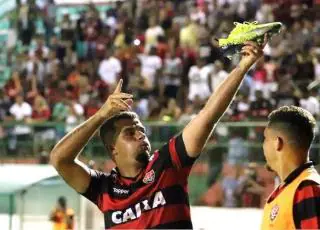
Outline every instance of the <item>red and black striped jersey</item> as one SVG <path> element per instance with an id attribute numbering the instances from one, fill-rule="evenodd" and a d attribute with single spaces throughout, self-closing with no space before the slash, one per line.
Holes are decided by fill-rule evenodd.
<path id="1" fill-rule="evenodd" d="M 313 181 L 306 180 L 301 183 L 295 193 L 294 198 L 292 210 L 294 223 L 297 229 L 320 229 L 320 185 Z M 274 192 L 270 198 L 271 201 L 276 198 L 286 187 L 289 184 L 303 172 L 307 168 L 313 168 L 313 162 L 308 162 L 293 170 L 284 181 L 284 185 L 280 187 Z"/>
<path id="2" fill-rule="evenodd" d="M 187 186 L 189 173 L 196 158 L 191 158 L 187 155 L 184 143 L 181 135 L 173 138 L 161 148 L 153 153 L 146 168 L 135 178 L 126 178 L 121 176 L 115 168 L 110 174 L 92 170 L 91 173 L 91 181 L 87 191 L 83 195 L 97 205 L 104 215 L 105 229 L 129 229 L 163 228 L 188 229 L 192 228 L 192 224 L 190 216 L 190 209 Z"/>

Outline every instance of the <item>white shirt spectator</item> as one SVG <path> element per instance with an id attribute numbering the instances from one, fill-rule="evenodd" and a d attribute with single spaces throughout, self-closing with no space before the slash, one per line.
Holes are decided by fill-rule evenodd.
<path id="1" fill-rule="evenodd" d="M 173 85 L 178 86 L 181 84 L 181 80 L 180 76 L 182 69 L 182 62 L 180 58 L 178 57 L 174 57 L 176 58 L 166 58 L 164 61 L 164 84 L 167 85 Z M 174 77 L 174 78 L 169 75 L 173 75 L 177 77 Z"/>
<path id="2" fill-rule="evenodd" d="M 147 119 L 149 115 L 149 103 L 148 99 L 144 98 L 142 99 L 141 99 L 137 102 L 136 107 L 135 109 L 134 107 L 134 111 L 138 114 L 140 118 L 145 119 Z"/>
<path id="3" fill-rule="evenodd" d="M 29 60 L 26 64 L 25 68 L 27 71 L 27 77 L 29 78 L 33 76 L 34 69 L 34 65 L 36 64 L 38 65 L 38 69 L 36 73 L 37 79 L 38 82 L 43 83 L 44 83 L 44 77 L 46 73 L 46 70 L 44 65 L 42 61 L 35 62 L 31 60 Z"/>
<path id="4" fill-rule="evenodd" d="M 155 46 L 157 44 L 157 40 L 158 36 L 164 35 L 164 30 L 159 25 L 157 26 L 148 28 L 146 31 L 145 35 L 146 39 L 146 44 L 149 49 L 151 46 Z"/>
<path id="5" fill-rule="evenodd" d="M 162 66 L 162 63 L 161 58 L 155 55 L 150 56 L 148 55 L 140 55 L 139 58 L 141 62 L 142 66 L 141 73 L 142 76 L 148 79 L 152 82 L 152 86 L 154 87 L 156 83 L 155 80 L 156 80 L 155 77 L 158 69 L 159 70 L 160 70 Z"/>
<path id="6" fill-rule="evenodd" d="M 55 69 L 57 65 L 58 66 L 60 62 L 59 59 L 55 58 L 57 59 L 49 60 L 44 66 L 44 70 L 46 75 L 53 74 L 54 70 L 54 67 Z"/>
<path id="7" fill-rule="evenodd" d="M 42 57 L 47 58 L 49 54 L 49 48 L 45 46 L 40 47 L 42 48 Z M 34 48 L 30 50 L 29 53 L 29 57 L 33 58 L 34 57 L 35 57 L 36 48 Z"/>
<path id="8" fill-rule="evenodd" d="M 66 132 L 69 132 L 82 121 L 82 117 L 84 113 L 84 109 L 82 105 L 78 103 L 74 103 L 73 106 L 74 113 L 71 112 L 73 111 L 69 111 L 69 113 L 66 118 Z"/>
<path id="9" fill-rule="evenodd" d="M 310 112 L 312 115 L 317 116 L 320 114 L 320 104 L 316 97 L 311 96 L 307 98 L 304 98 L 300 99 L 300 106 Z"/>
<path id="10" fill-rule="evenodd" d="M 106 20 L 105 24 L 109 27 L 111 28 L 112 32 L 116 30 L 117 25 L 117 21 L 115 17 L 111 16 L 109 17 L 107 17 Z"/>
<path id="11" fill-rule="evenodd" d="M 221 70 L 217 73 L 211 73 L 210 78 L 211 76 L 211 88 L 213 92 L 215 92 L 219 85 L 228 77 L 228 73 L 224 70 Z"/>
<path id="12" fill-rule="evenodd" d="M 194 100 L 197 95 L 199 96 L 201 100 L 207 99 L 210 95 L 210 91 L 208 83 L 208 76 L 211 71 L 212 66 L 205 66 L 201 68 L 200 69 L 197 65 L 191 67 L 188 74 L 189 82 L 189 92 L 188 99 L 192 101 Z"/>
<path id="13" fill-rule="evenodd" d="M 245 112 L 249 111 L 250 107 L 249 103 L 242 101 L 241 100 L 238 104 L 237 108 L 239 112 Z"/>
<path id="14" fill-rule="evenodd" d="M 206 22 L 206 16 L 204 12 L 199 10 L 196 10 L 190 14 L 190 16 L 191 20 L 195 21 L 199 21 L 200 23 L 200 24 L 204 25 Z"/>
<path id="15" fill-rule="evenodd" d="M 16 121 L 23 121 L 25 118 L 30 117 L 31 117 L 32 113 L 32 109 L 31 105 L 26 102 L 21 103 L 20 105 L 16 103 L 11 106 L 9 110 L 10 114 L 14 117 Z M 30 127 L 22 125 L 18 125 L 14 127 L 13 133 L 16 135 L 23 135 L 31 133 L 31 131 Z"/>
<path id="16" fill-rule="evenodd" d="M 109 57 L 108 59 L 105 59 L 101 61 L 98 72 L 99 75 L 104 82 L 110 85 L 110 84 L 112 85 L 116 83 L 118 74 L 122 71 L 121 63 L 120 62 L 117 58 L 113 57 Z"/>

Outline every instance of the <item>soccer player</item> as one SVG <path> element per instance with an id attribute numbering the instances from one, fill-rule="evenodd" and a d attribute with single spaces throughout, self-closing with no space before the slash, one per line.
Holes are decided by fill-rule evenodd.
<path id="1" fill-rule="evenodd" d="M 53 225 L 53 230 L 73 230 L 74 228 L 74 210 L 70 208 L 67 207 L 67 202 L 65 197 L 62 196 L 58 198 L 56 207 L 55 208 L 51 213 L 50 216 L 50 222 L 51 220 L 54 224 Z"/>
<path id="2" fill-rule="evenodd" d="M 115 90 L 96 114 L 81 124 L 59 141 L 52 151 L 51 156 L 51 162 L 58 172 L 71 187 L 97 205 L 104 215 L 105 229 L 114 228 L 122 229 L 129 228 L 133 229 L 142 228 L 181 228 L 188 229 L 192 228 L 188 195 L 187 179 L 193 164 L 203 149 L 214 127 L 229 105 L 243 79 L 245 74 L 254 63 L 263 55 L 262 46 L 258 46 L 255 42 L 245 42 L 242 51 L 242 56 L 240 62 L 221 85 L 211 96 L 204 107 L 194 119 L 183 129 L 182 133 L 171 139 L 162 147 L 151 155 L 151 147 L 143 126 L 136 114 L 129 111 L 133 99 L 132 95 L 121 92 L 122 79 L 118 84 Z M 116 164 L 116 168 L 109 174 L 92 170 L 79 161 L 77 157 L 88 141 L 100 129 L 100 136 L 108 153 Z"/>
<path id="3" fill-rule="evenodd" d="M 320 177 L 310 161 L 308 152 L 312 141 L 314 137 L 314 130 L 316 122 L 313 116 L 307 111 L 299 107 L 293 106 L 284 106 L 270 113 L 268 124 L 264 132 L 265 139 L 263 145 L 264 152 L 267 162 L 267 167 L 277 173 L 281 180 L 281 184 L 272 192 L 265 205 L 262 226 L 262 230 L 277 229 L 320 229 Z"/>

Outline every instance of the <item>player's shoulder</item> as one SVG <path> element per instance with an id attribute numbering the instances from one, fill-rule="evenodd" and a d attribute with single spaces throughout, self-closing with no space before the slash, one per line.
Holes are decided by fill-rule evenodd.
<path id="1" fill-rule="evenodd" d="M 104 180 L 108 181 L 108 180 L 112 179 L 112 174 L 114 173 L 110 172 L 105 172 L 98 170 L 90 169 L 89 173 L 90 173 L 91 178 L 93 178 L 97 180 Z"/>
<path id="2" fill-rule="evenodd" d="M 315 189 L 320 190 L 320 185 L 317 181 L 311 180 L 304 180 L 299 184 L 298 189 L 298 190 L 302 190 L 309 187 L 309 188 L 311 187 Z"/>

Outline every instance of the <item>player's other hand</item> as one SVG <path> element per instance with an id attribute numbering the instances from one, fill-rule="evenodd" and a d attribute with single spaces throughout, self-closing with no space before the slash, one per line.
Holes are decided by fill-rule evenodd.
<path id="1" fill-rule="evenodd" d="M 256 42 L 248 41 L 244 43 L 245 45 L 244 47 L 243 45 L 241 52 L 242 56 L 241 60 L 239 64 L 240 68 L 241 68 L 247 71 L 259 58 L 263 56 L 263 49 L 267 43 L 268 39 L 267 34 L 265 34 L 264 38 L 264 42 L 262 45 L 258 45 Z"/>
<path id="2" fill-rule="evenodd" d="M 133 99 L 133 95 L 121 92 L 123 80 L 121 79 L 120 79 L 113 93 L 109 96 L 107 100 L 97 113 L 102 117 L 106 119 L 107 119 L 123 111 L 129 111 L 131 110 L 131 106 L 133 102 L 132 97 Z"/>

